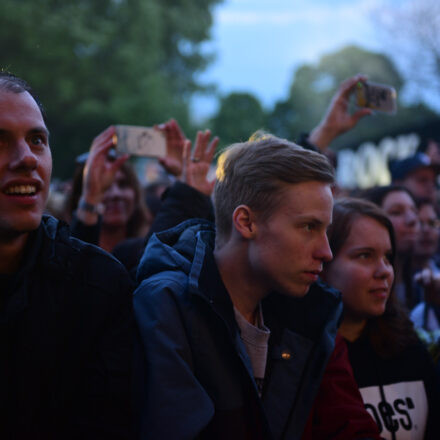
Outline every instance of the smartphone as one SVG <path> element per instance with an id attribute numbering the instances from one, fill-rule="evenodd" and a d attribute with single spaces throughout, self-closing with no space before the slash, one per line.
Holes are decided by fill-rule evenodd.
<path id="1" fill-rule="evenodd" d="M 118 153 L 128 154 L 137 156 L 156 157 L 158 158 L 166 156 L 167 150 L 166 140 L 163 133 L 151 127 L 147 127 L 124 125 L 115 125 L 116 133 L 113 140 L 115 145 L 115 148 Z"/>
<path id="2" fill-rule="evenodd" d="M 397 92 L 393 87 L 386 85 L 370 82 L 359 81 L 356 86 L 355 93 L 355 99 L 357 106 L 370 108 L 370 109 L 390 114 L 395 114 L 397 109 Z"/>

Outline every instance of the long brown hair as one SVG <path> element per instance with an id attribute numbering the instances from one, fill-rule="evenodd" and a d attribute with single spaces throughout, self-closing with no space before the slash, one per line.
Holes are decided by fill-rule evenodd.
<path id="1" fill-rule="evenodd" d="M 412 324 L 403 308 L 399 305 L 392 287 L 389 299 L 386 304 L 385 311 L 382 315 L 368 320 L 362 335 L 368 337 L 373 348 L 378 355 L 384 358 L 393 357 L 407 347 L 418 340 Z M 391 222 L 384 212 L 375 204 L 365 200 L 353 198 L 345 198 L 336 201 L 333 210 L 333 222 L 328 231 L 329 243 L 335 258 L 338 254 L 350 233 L 352 225 L 358 218 L 367 217 L 374 219 L 388 231 L 392 248 L 391 263 L 394 269 L 395 245 L 394 230 Z"/>

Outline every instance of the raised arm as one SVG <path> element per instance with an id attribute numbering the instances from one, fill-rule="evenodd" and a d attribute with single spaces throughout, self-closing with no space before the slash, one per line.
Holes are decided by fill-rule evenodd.
<path id="1" fill-rule="evenodd" d="M 359 74 L 345 80 L 341 84 L 333 97 L 327 110 L 321 122 L 311 132 L 308 140 L 323 152 L 335 138 L 355 127 L 359 120 L 373 112 L 369 109 L 364 108 L 352 113 L 349 112 L 349 99 L 359 81 L 366 81 L 366 76 Z"/>
<path id="2" fill-rule="evenodd" d="M 93 140 L 83 173 L 83 184 L 81 197 L 76 214 L 79 220 L 88 225 L 92 225 L 98 223 L 98 209 L 93 210 L 93 207 L 97 207 L 102 201 L 105 192 L 112 184 L 115 178 L 117 172 L 128 158 L 128 155 L 119 156 L 114 160 L 110 160 L 108 156 L 109 150 L 114 146 L 113 137 L 115 133 L 115 128 L 111 125 Z"/>

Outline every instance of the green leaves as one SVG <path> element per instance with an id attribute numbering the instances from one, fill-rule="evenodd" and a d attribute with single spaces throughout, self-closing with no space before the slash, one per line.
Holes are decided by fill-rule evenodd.
<path id="1" fill-rule="evenodd" d="M 403 88 L 404 82 L 391 60 L 383 54 L 373 52 L 354 46 L 348 46 L 336 52 L 324 55 L 317 64 L 306 64 L 299 67 L 294 74 L 288 97 L 284 100 L 277 102 L 271 110 L 264 110 L 256 97 L 247 93 L 232 93 L 222 98 L 217 114 L 212 120 L 212 132 L 220 137 L 222 148 L 232 143 L 247 140 L 254 131 L 262 128 L 276 135 L 293 141 L 299 137 L 300 133 L 312 130 L 321 120 L 334 94 L 342 81 L 358 73 L 365 73 L 371 81 L 392 85 L 399 92 Z M 365 141 L 377 141 L 386 136 L 391 136 L 418 129 L 423 124 L 434 120 L 438 116 L 424 105 L 409 105 L 400 104 L 396 117 L 382 114 L 363 118 L 356 127 L 340 137 L 331 146 L 335 148 L 355 148 Z"/>
<path id="2" fill-rule="evenodd" d="M 212 133 L 220 137 L 221 149 L 233 143 L 247 141 L 256 130 L 264 128 L 266 121 L 266 115 L 258 99 L 252 95 L 247 93 L 232 93 L 221 99 L 219 111 L 212 121 Z"/>
<path id="3" fill-rule="evenodd" d="M 206 66 L 207 58 L 199 54 L 199 45 L 208 38 L 211 24 L 211 8 L 220 0 L 187 0 L 183 1 L 157 0 L 38 0 L 1 0 L 0 5 L 0 67 L 26 79 L 37 92 L 47 111 L 56 176 L 71 177 L 74 156 L 87 150 L 94 136 L 108 125 L 114 123 L 149 125 L 162 122 L 172 116 L 179 120 L 185 130 L 189 130 L 188 97 L 200 88 L 194 78 L 195 74 Z"/>

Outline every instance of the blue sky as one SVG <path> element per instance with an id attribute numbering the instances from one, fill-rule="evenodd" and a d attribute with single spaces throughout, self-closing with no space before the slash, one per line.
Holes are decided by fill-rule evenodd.
<path id="1" fill-rule="evenodd" d="M 375 28 L 371 13 L 385 3 L 403 3 L 396 0 L 226 0 L 214 10 L 214 24 L 212 30 L 212 40 L 205 45 L 205 50 L 216 53 L 216 59 L 200 77 L 201 82 L 217 84 L 219 93 L 226 94 L 235 91 L 247 91 L 256 95 L 268 109 L 274 102 L 286 96 L 296 67 L 306 62 L 316 62 L 323 54 L 337 50 L 348 44 L 356 44 L 371 50 L 384 51 L 383 35 Z M 193 105 L 193 112 L 196 119 L 203 119 L 215 110 L 215 100 L 211 98 L 196 98 Z"/>

